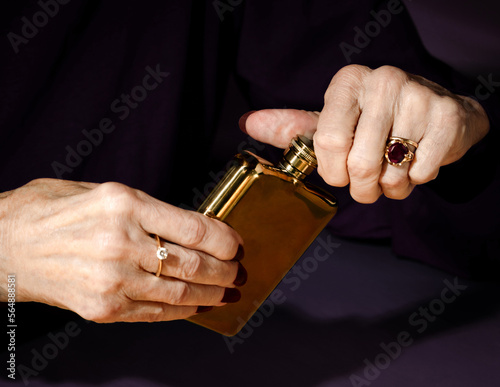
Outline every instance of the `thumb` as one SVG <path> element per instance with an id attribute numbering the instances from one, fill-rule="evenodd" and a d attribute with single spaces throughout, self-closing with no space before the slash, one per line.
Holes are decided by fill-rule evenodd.
<path id="1" fill-rule="evenodd" d="M 240 129 L 258 141 L 272 145 L 279 148 L 286 148 L 289 144 L 292 138 L 299 134 L 304 135 L 311 139 L 316 130 L 319 117 L 319 112 L 314 112 L 291 109 L 266 109 L 247 113 L 240 118 L 239 123 Z"/>

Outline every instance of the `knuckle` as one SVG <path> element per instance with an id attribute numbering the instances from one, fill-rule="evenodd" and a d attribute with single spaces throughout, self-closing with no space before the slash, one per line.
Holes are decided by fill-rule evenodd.
<path id="1" fill-rule="evenodd" d="M 368 80 L 368 84 L 370 85 L 373 90 L 376 90 L 377 94 L 385 97 L 383 98 L 387 98 L 387 96 L 391 96 L 393 98 L 399 93 L 402 88 L 408 81 L 408 76 L 404 71 L 392 66 L 386 66 L 382 66 L 374 70 Z"/>
<path id="2" fill-rule="evenodd" d="M 111 196 L 111 197 L 120 195 L 125 193 L 129 191 L 131 189 L 123 184 L 115 182 L 106 182 L 101 184 L 96 188 L 96 191 L 98 191 L 104 196 Z"/>
<path id="3" fill-rule="evenodd" d="M 440 107 L 444 114 L 445 115 L 456 115 L 460 113 L 460 109 L 458 104 L 456 100 L 448 96 L 443 96 L 442 95 L 440 103 Z"/>
<path id="4" fill-rule="evenodd" d="M 340 70 L 339 69 L 332 80 L 339 81 L 349 81 L 353 79 L 359 79 L 363 77 L 372 72 L 372 70 L 366 66 L 354 64 L 342 67 Z"/>
<path id="5" fill-rule="evenodd" d="M 412 168 L 409 173 L 410 180 L 413 184 L 418 185 L 424 184 L 434 179 L 437 175 L 437 173 L 435 173 L 427 172 L 417 168 Z"/>
<path id="6" fill-rule="evenodd" d="M 78 312 L 79 315 L 86 320 L 100 323 L 106 321 L 103 321 L 103 317 L 101 313 L 100 307 L 95 302 L 93 306 L 90 310 L 90 308 L 86 308 L 81 311 Z"/>
<path id="7" fill-rule="evenodd" d="M 25 185 L 28 186 L 34 186 L 50 184 L 53 180 L 54 179 L 44 178 L 37 178 L 30 181 Z"/>
<path id="8" fill-rule="evenodd" d="M 393 175 L 389 176 L 385 176 L 381 177 L 380 182 L 380 184 L 384 192 L 385 195 L 386 191 L 388 193 L 392 193 L 396 190 L 400 189 L 408 184 L 408 180 L 407 176 L 396 175 Z"/>
<path id="9" fill-rule="evenodd" d="M 318 173 L 327 184 L 331 186 L 342 187 L 346 186 L 349 182 L 349 178 L 346 173 L 334 173 L 326 168 L 322 167 L 321 164 L 318 167 Z"/>
<path id="10" fill-rule="evenodd" d="M 339 133 L 330 133 L 320 131 L 322 132 L 317 132 L 314 136 L 314 143 L 315 147 L 323 150 L 328 151 L 335 153 L 348 153 L 352 145 L 352 137 L 344 136 Z"/>
<path id="11" fill-rule="evenodd" d="M 380 164 L 371 161 L 359 156 L 350 156 L 347 162 L 349 174 L 350 176 L 360 180 L 366 180 L 371 181 L 379 176 L 380 170 Z"/>
<path id="12" fill-rule="evenodd" d="M 189 299 L 190 295 L 190 289 L 189 285 L 185 282 L 181 281 L 177 281 L 177 283 L 170 288 L 169 303 L 173 305 L 185 305 Z"/>
<path id="13" fill-rule="evenodd" d="M 113 302 L 106 300 L 101 299 L 93 303 L 88 307 L 80 314 L 84 319 L 92 321 L 99 323 L 108 323 L 118 321 L 122 313 L 124 307 L 121 303 Z"/>
<path id="14" fill-rule="evenodd" d="M 188 253 L 181 266 L 180 271 L 181 278 L 185 278 L 187 280 L 192 280 L 197 277 L 200 271 L 201 271 L 202 261 L 201 257 L 197 253 L 193 251 Z"/>
<path id="15" fill-rule="evenodd" d="M 165 311 L 165 307 L 162 306 L 162 310 L 157 312 L 147 312 L 142 320 L 145 322 L 154 322 L 161 321 L 161 316 L 165 314 L 164 309 Z"/>
<path id="16" fill-rule="evenodd" d="M 122 288 L 123 280 L 119 274 L 113 271 L 109 270 L 100 270 L 95 274 L 93 276 L 93 287 L 99 297 L 106 300 L 111 298 L 120 293 Z"/>
<path id="17" fill-rule="evenodd" d="M 114 182 L 107 182 L 100 185 L 96 190 L 102 199 L 103 208 L 107 213 L 114 214 L 126 214 L 131 212 L 134 207 L 136 196 L 133 189 L 122 184 Z"/>
<path id="18" fill-rule="evenodd" d="M 356 189 L 351 189 L 350 193 L 352 197 L 356 202 L 364 204 L 371 204 L 377 201 L 380 195 L 380 193 L 376 194 L 369 192 L 364 192 L 360 190 Z"/>
<path id="19" fill-rule="evenodd" d="M 352 95 L 357 95 L 358 91 L 362 85 L 364 77 L 371 71 L 368 67 L 357 65 L 349 65 L 342 68 L 336 73 L 331 82 L 324 95 L 324 100 L 326 105 L 334 104 L 349 107 L 353 104 Z"/>
<path id="20" fill-rule="evenodd" d="M 387 190 L 389 191 L 384 190 L 383 192 L 385 197 L 390 198 L 388 199 L 400 200 L 405 198 L 406 196 L 397 191 Z"/>
<path id="21" fill-rule="evenodd" d="M 419 106 L 424 104 L 428 107 L 428 102 L 432 100 L 433 92 L 428 88 L 424 86 L 417 83 L 411 83 L 405 95 L 407 97 L 409 106 Z"/>
<path id="22" fill-rule="evenodd" d="M 184 232 L 182 236 L 182 244 L 189 247 L 194 247 L 198 246 L 203 243 L 207 235 L 207 227 L 205 223 L 200 216 L 196 216 L 196 214 L 190 214 L 186 221 Z"/>
<path id="23" fill-rule="evenodd" d="M 394 81 L 401 82 L 406 82 L 408 76 L 406 72 L 396 67 L 388 65 L 384 65 L 372 71 L 372 76 L 381 80 L 392 82 Z"/>
<path id="24" fill-rule="evenodd" d="M 165 315 L 168 315 L 172 307 L 170 305 L 162 304 L 158 304 L 156 310 L 151 310 L 143 313 L 140 320 L 146 322 L 153 322 L 162 321 Z"/>
<path id="25" fill-rule="evenodd" d="M 123 310 L 128 307 L 129 300 L 123 296 L 124 282 L 124 278 L 116 272 L 111 270 L 102 269 L 92 273 L 92 286 L 91 291 L 94 293 L 93 302 L 86 303 L 85 310 L 81 317 L 97 322 L 114 322 L 119 320 L 123 313 Z"/>
<path id="26" fill-rule="evenodd" d="M 442 102 L 443 113 L 442 114 L 442 124 L 447 127 L 454 128 L 460 128 L 464 124 L 465 120 L 465 112 L 460 107 L 458 103 L 451 98 L 445 96 Z"/>

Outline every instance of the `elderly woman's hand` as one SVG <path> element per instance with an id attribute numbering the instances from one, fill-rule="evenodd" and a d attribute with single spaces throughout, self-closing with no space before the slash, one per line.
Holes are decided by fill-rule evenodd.
<path id="1" fill-rule="evenodd" d="M 130 321 L 156 321 L 186 318 L 209 307 L 237 301 L 240 296 L 234 284 L 241 285 L 246 281 L 246 272 L 236 260 L 242 258 L 241 237 L 232 229 L 223 223 L 206 217 L 201 214 L 180 209 L 157 200 L 142 192 L 117 183 L 94 184 L 48 179 L 39 179 L 13 191 L 0 194 L 0 270 L 5 277 L 12 273 L 16 274 L 16 300 L 40 302 L 72 310 L 87 319 L 99 322 Z M 151 234 L 156 234 L 168 242 L 162 242 L 169 252 L 163 264 L 161 276 L 154 276 L 159 264 L 157 256 L 157 243 Z M 6 300 L 6 284 L 2 286 L 2 301 Z"/>
<path id="2" fill-rule="evenodd" d="M 261 110 L 239 121 L 242 129 L 255 139 L 279 147 L 286 147 L 293 136 L 303 134 L 313 139 L 318 162 L 318 172 L 329 185 L 336 186 L 350 185 L 351 196 L 358 202 L 369 203 L 376 201 L 381 194 L 394 199 L 406 199 L 416 184 L 422 184 L 436 178 L 440 167 L 458 160 L 489 132 L 489 121 L 482 107 L 473 99 L 453 94 L 440 86 L 421 77 L 409 74 L 397 68 L 386 66 L 373 70 L 363 66 L 353 65 L 343 68 L 335 75 L 325 95 L 325 103 L 321 113 L 295 110 Z M 385 161 L 386 144 L 390 136 L 408 139 L 418 144 L 413 161 L 394 166 Z"/>

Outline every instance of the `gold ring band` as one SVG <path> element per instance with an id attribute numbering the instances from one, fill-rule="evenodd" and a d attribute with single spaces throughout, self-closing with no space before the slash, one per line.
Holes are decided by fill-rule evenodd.
<path id="1" fill-rule="evenodd" d="M 391 136 L 390 138 L 389 136 L 389 141 L 394 140 L 400 141 L 406 144 L 406 145 L 410 145 L 414 147 L 415 149 L 415 151 L 418 147 L 418 143 L 412 140 L 400 137 L 395 136 Z"/>
<path id="2" fill-rule="evenodd" d="M 415 152 L 418 147 L 418 143 L 414 141 L 401 137 L 391 136 L 388 140 L 385 150 L 385 158 L 390 165 L 397 166 L 402 166 L 405 162 L 409 162 L 413 160 L 415 156 Z"/>
<path id="3" fill-rule="evenodd" d="M 159 236 L 155 234 L 155 236 L 157 243 L 157 255 L 156 253 L 158 260 L 158 268 L 156 273 L 156 277 L 158 277 L 161 275 L 163 259 L 164 261 L 168 256 L 168 250 L 164 247 L 161 246 L 161 241 Z"/>

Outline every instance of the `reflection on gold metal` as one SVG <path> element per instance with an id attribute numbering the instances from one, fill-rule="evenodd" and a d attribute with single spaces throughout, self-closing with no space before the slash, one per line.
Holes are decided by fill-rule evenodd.
<path id="1" fill-rule="evenodd" d="M 248 273 L 248 282 L 241 289 L 242 297 L 239 302 L 215 308 L 211 311 L 191 317 L 191 321 L 228 336 L 236 335 L 336 213 L 337 208 L 336 199 L 328 193 L 302 180 L 316 168 L 317 164 L 311 141 L 305 137 L 297 136 L 292 141 L 278 167 L 251 153 L 245 151 L 235 156 L 236 164 L 226 174 L 203 203 L 198 211 L 206 215 L 225 222 L 237 230 L 244 240 L 245 257 L 242 262 Z"/>

